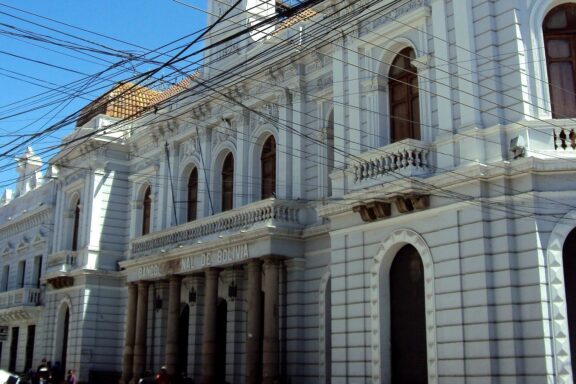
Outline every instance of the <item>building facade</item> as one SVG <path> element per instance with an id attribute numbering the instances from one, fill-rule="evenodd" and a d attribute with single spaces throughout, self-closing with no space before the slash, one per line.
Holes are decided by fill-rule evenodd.
<path id="1" fill-rule="evenodd" d="M 45 357 L 77 371 L 81 382 L 102 382 L 113 378 L 128 382 L 164 365 L 172 376 L 185 372 L 200 383 L 450 383 L 454 382 L 573 383 L 576 358 L 576 254 L 576 173 L 576 2 L 564 0 L 487 1 L 483 0 L 319 1 L 284 4 L 247 0 L 235 5 L 228 1 L 208 2 L 210 29 L 200 70 L 162 93 L 129 83 L 121 84 L 85 108 L 74 132 L 63 139 L 63 149 L 51 162 L 45 183 L 35 183 L 39 161 L 30 149 L 19 164 L 24 168 L 15 199 L 6 194 L 1 208 L 2 292 L 0 296 L 0 325 L 5 332 L 0 365 L 21 371 Z"/>

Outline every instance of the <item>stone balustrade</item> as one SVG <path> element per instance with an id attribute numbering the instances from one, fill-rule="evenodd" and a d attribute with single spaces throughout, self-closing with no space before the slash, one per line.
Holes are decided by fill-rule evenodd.
<path id="1" fill-rule="evenodd" d="M 77 260 L 78 256 L 76 251 L 62 251 L 57 253 L 52 254 L 48 257 L 47 268 L 47 274 L 53 273 L 64 272 L 68 272 L 76 268 L 77 264 Z"/>
<path id="2" fill-rule="evenodd" d="M 379 149 L 361 154 L 353 159 L 350 167 L 354 178 L 353 180 L 354 184 L 362 183 L 367 180 L 373 180 L 393 172 L 408 176 L 422 176 L 430 173 L 430 163 L 429 158 L 430 146 L 418 140 L 410 139 L 406 139 Z"/>
<path id="3" fill-rule="evenodd" d="M 140 257 L 161 249 L 174 247 L 182 243 L 232 231 L 246 230 L 263 227 L 303 228 L 306 205 L 300 202 L 279 200 L 271 198 L 228 211 L 173 227 L 159 232 L 151 233 L 131 241 L 130 254 L 129 258 Z"/>
<path id="4" fill-rule="evenodd" d="M 12 290 L 0 293 L 0 308 L 7 308 L 25 306 L 35 306 L 40 304 L 41 292 L 40 288 L 22 288 L 20 289 Z"/>

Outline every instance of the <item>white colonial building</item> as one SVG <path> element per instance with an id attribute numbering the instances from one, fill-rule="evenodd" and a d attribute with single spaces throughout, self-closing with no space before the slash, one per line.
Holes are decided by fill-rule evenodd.
<path id="1" fill-rule="evenodd" d="M 78 371 L 81 382 L 129 381 L 165 364 L 173 376 L 185 371 L 199 383 L 573 383 L 576 364 L 576 61 L 576 0 L 490 0 L 311 1 L 287 3 L 246 0 L 235 7 L 228 0 L 208 2 L 210 30 L 200 70 L 162 93 L 129 83 L 120 84 L 85 108 L 75 130 L 63 140 L 63 150 L 49 162 L 52 170 L 41 186 L 36 159 L 30 150 L 20 161 L 21 177 L 14 199 L 6 194 L 1 208 L 0 365 L 21 371 L 46 358 Z"/>

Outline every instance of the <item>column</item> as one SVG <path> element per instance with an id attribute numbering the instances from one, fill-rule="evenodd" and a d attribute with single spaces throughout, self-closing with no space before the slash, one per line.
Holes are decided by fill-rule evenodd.
<path id="1" fill-rule="evenodd" d="M 135 335 L 134 362 L 133 367 L 133 379 L 138 380 L 146 368 L 146 348 L 147 326 L 148 304 L 148 294 L 149 282 L 145 281 L 140 281 L 138 284 L 138 292 L 137 313 Z"/>
<path id="2" fill-rule="evenodd" d="M 279 120 L 281 124 L 278 134 L 279 135 L 277 145 L 278 169 L 283 171 L 277 173 L 277 197 L 283 199 L 291 199 L 292 195 L 292 156 L 293 152 L 292 147 L 292 139 L 294 135 L 291 129 L 292 127 L 292 98 L 289 92 L 284 92 L 279 99 Z"/>
<path id="3" fill-rule="evenodd" d="M 262 327 L 261 321 L 262 301 L 261 278 L 262 280 L 262 268 L 260 260 L 254 259 L 247 262 L 247 290 L 246 292 L 247 298 L 246 355 L 246 384 L 256 384 L 260 383 L 261 363 Z"/>
<path id="4" fill-rule="evenodd" d="M 473 9 L 471 0 L 463 0 L 453 2 L 453 11 L 458 18 L 459 22 L 454 24 L 456 46 L 457 74 L 447 74 L 447 76 L 453 76 L 457 78 L 457 99 L 460 110 L 460 128 L 475 127 L 479 127 L 481 123 L 480 110 L 480 104 L 478 74 L 475 37 L 470 31 L 469 27 L 473 21 Z M 509 40 L 513 40 L 513 35 Z M 439 114 L 443 112 L 439 110 Z"/>
<path id="5" fill-rule="evenodd" d="M 292 168 L 293 172 L 292 179 L 292 192 L 291 199 L 303 198 L 305 189 L 304 186 L 304 172 L 305 164 L 303 156 L 297 154 L 306 152 L 307 139 L 305 134 L 306 130 L 306 98 L 301 86 L 292 88 L 292 120 L 290 123 L 292 128 L 292 132 L 291 136 L 293 141 L 292 146 L 292 153 L 297 155 L 292 155 Z"/>
<path id="6" fill-rule="evenodd" d="M 349 147 L 348 154 L 357 155 L 361 153 L 365 143 L 362 142 L 361 122 L 362 118 L 361 107 L 361 96 L 363 94 L 361 87 L 361 81 L 355 80 L 348 80 L 344 85 L 348 93 L 348 108 L 349 120 L 345 129 L 348 133 Z M 347 70 L 349 75 L 349 79 L 361 79 L 363 75 L 361 69 L 359 48 L 354 44 L 350 44 L 357 39 L 349 39 L 345 43 L 348 67 Z"/>
<path id="7" fill-rule="evenodd" d="M 301 258 L 290 258 L 283 261 L 287 271 L 286 281 L 286 308 L 287 320 L 286 327 L 287 327 L 286 338 L 287 355 L 291 357 L 287 363 L 287 376 L 292 377 L 303 376 L 307 357 L 306 355 L 301 353 L 305 348 L 305 328 L 304 297 L 304 293 L 302 288 L 305 284 L 304 272 L 305 270 L 305 259 Z M 322 350 L 322 344 L 320 344 L 320 353 Z M 327 381 L 318 381 L 324 383 Z"/>
<path id="8" fill-rule="evenodd" d="M 347 102 L 345 104 L 347 88 L 347 81 L 345 81 L 345 76 L 346 68 L 345 63 L 347 59 L 344 46 L 346 42 L 344 37 L 334 43 L 333 85 L 334 121 L 334 145 L 337 150 L 334 155 L 334 162 L 340 167 L 347 163 L 344 153 L 348 153 L 349 149 L 349 144 L 347 140 L 348 135 L 346 131 L 346 114 Z"/>
<path id="9" fill-rule="evenodd" d="M 136 315 L 138 286 L 134 283 L 132 283 L 128 285 L 128 297 L 126 323 L 125 345 L 124 349 L 123 372 L 122 383 L 129 383 L 133 375 L 134 350 L 136 323 Z"/>
<path id="10" fill-rule="evenodd" d="M 168 312 L 167 329 L 166 342 L 165 361 L 168 372 L 172 377 L 179 377 L 180 372 L 177 372 L 179 337 L 178 333 L 179 329 L 180 300 L 181 282 L 182 278 L 179 276 L 171 276 L 169 282 L 169 293 Z"/>
<path id="11" fill-rule="evenodd" d="M 215 377 L 215 370 L 217 354 L 216 347 L 216 328 L 217 304 L 218 282 L 219 269 L 212 268 L 205 271 L 206 282 L 204 308 L 203 330 L 202 361 L 202 384 L 213 384 Z"/>
<path id="12" fill-rule="evenodd" d="M 278 302 L 278 279 L 279 275 L 278 262 L 278 258 L 268 257 L 264 263 L 264 290 L 265 294 L 264 311 L 263 359 L 263 384 L 275 384 L 278 379 L 279 345 Z"/>

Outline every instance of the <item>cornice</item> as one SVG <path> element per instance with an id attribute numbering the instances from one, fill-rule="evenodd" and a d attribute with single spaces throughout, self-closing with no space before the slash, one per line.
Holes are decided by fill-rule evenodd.
<path id="1" fill-rule="evenodd" d="M 15 234 L 24 232 L 45 223 L 48 219 L 53 209 L 53 205 L 43 205 L 35 209 L 15 218 L 11 221 L 6 222 L 0 226 L 0 239 L 4 239 Z"/>

